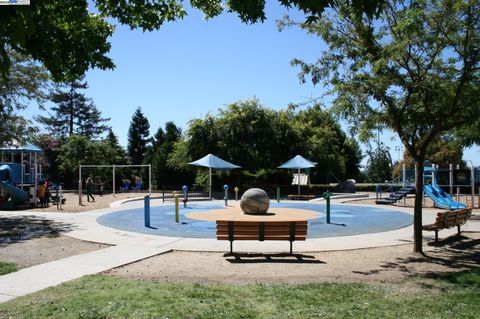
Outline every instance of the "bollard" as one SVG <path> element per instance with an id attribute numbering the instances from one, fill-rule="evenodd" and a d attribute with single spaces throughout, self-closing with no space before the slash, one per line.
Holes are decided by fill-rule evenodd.
<path id="1" fill-rule="evenodd" d="M 276 195 L 277 199 L 277 203 L 281 202 L 280 201 L 280 187 L 277 187 L 277 197 Z"/>
<path id="2" fill-rule="evenodd" d="M 185 185 L 182 187 L 183 193 L 183 198 L 184 208 L 188 207 L 187 206 L 188 196 L 188 187 L 189 186 Z"/>
<path id="3" fill-rule="evenodd" d="M 323 193 L 323 196 L 326 200 L 326 223 L 329 224 L 330 224 L 330 203 L 331 191 L 330 193 L 327 189 L 327 192 Z"/>
<path id="4" fill-rule="evenodd" d="M 144 199 L 144 223 L 145 227 L 150 227 L 150 198 L 149 196 L 145 196 Z"/>
<path id="5" fill-rule="evenodd" d="M 239 188 L 237 187 L 234 188 L 235 194 L 235 201 L 238 201 L 238 196 Z"/>
<path id="6" fill-rule="evenodd" d="M 179 196 L 175 193 L 174 192 L 175 206 L 175 222 L 178 223 L 179 223 Z"/>
<path id="7" fill-rule="evenodd" d="M 226 183 L 223 187 L 225 192 L 224 201 L 225 199 L 225 206 L 228 206 L 228 191 L 229 187 Z"/>

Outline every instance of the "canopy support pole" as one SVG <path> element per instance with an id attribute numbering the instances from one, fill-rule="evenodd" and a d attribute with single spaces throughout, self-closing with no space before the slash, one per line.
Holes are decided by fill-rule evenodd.
<path id="1" fill-rule="evenodd" d="M 300 168 L 298 168 L 298 177 L 297 181 L 298 185 L 298 200 L 300 197 Z"/>
<path id="2" fill-rule="evenodd" d="M 212 169 L 213 168 L 209 167 L 209 195 L 211 202 L 212 200 Z"/>

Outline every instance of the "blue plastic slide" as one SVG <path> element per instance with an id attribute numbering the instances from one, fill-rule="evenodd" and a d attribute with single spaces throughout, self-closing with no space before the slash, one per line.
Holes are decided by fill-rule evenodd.
<path id="1" fill-rule="evenodd" d="M 466 208 L 465 204 L 454 201 L 451 196 L 444 192 L 441 188 L 436 185 L 435 186 L 429 185 L 424 185 L 424 191 L 432 200 L 437 207 L 450 210 L 461 209 Z"/>
<path id="2" fill-rule="evenodd" d="M 13 173 L 11 166 L 7 164 L 3 164 L 5 165 L 0 165 L 0 189 L 4 189 L 3 196 L 4 196 L 3 203 L 1 208 L 6 209 L 13 209 L 15 206 L 26 203 L 28 199 L 28 194 L 24 191 L 12 185 Z"/>
<path id="3" fill-rule="evenodd" d="M 11 185 L 4 181 L 0 181 L 0 188 L 4 190 L 4 202 L 2 206 L 2 208 L 7 209 L 13 209 L 15 206 L 26 203 L 28 199 L 28 194 L 24 191 L 12 185 Z M 5 202 L 5 199 L 9 199 L 7 200 Z M 10 198 L 5 198 L 8 197 Z"/>

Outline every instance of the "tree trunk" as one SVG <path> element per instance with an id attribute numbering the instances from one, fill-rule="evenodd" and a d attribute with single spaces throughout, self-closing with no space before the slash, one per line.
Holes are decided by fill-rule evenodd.
<path id="1" fill-rule="evenodd" d="M 423 185 L 424 163 L 423 157 L 415 162 L 416 173 L 415 171 L 416 179 L 416 183 L 415 185 L 416 189 L 415 193 L 414 212 L 414 253 L 422 253 L 423 251 L 422 243 L 423 239 L 422 230 L 422 219 Z"/>

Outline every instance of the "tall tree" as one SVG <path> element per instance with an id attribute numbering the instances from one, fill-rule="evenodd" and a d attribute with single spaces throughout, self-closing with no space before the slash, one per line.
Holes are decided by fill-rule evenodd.
<path id="1" fill-rule="evenodd" d="M 154 137 L 152 143 L 151 149 L 145 159 L 145 163 L 152 163 L 152 173 L 153 181 L 158 187 L 161 185 L 177 185 L 180 183 L 186 183 L 185 179 L 182 181 L 183 172 L 167 165 L 168 156 L 173 152 L 174 146 L 180 139 L 182 134 L 181 129 L 176 126 L 173 122 L 167 122 L 165 125 L 165 131 L 160 127 Z"/>
<path id="2" fill-rule="evenodd" d="M 150 141 L 149 135 L 150 135 L 149 128 L 150 130 L 150 125 L 148 119 L 144 115 L 140 107 L 138 107 L 135 112 L 132 118 L 128 132 L 128 140 L 127 151 L 131 164 L 137 165 L 142 164 L 145 156 L 148 149 L 148 145 Z"/>
<path id="3" fill-rule="evenodd" d="M 294 118 L 295 128 L 301 135 L 300 142 L 304 144 L 304 154 L 312 160 L 318 163 L 312 175 L 318 181 L 329 183 L 332 174 L 339 177 L 357 178 L 359 172 L 358 165 L 362 158 L 361 152 L 358 143 L 352 139 L 349 139 L 330 113 L 321 109 L 320 105 L 316 104 L 301 111 Z"/>
<path id="4" fill-rule="evenodd" d="M 395 131 L 416 164 L 417 181 L 414 214 L 414 252 L 422 252 L 422 206 L 424 161 L 428 148 L 432 141 L 442 133 L 465 127 L 470 127 L 479 120 L 480 100 L 477 93 L 480 89 L 480 7 L 479 0 L 423 0 L 419 1 L 389 0 L 378 19 L 352 14 L 349 7 L 340 0 L 338 7 L 312 25 L 301 26 L 322 37 L 329 47 L 318 61 L 312 64 L 295 59 L 292 63 L 301 67 L 303 81 L 308 74 L 316 84 L 322 82 L 331 87 L 336 94 L 335 109 L 363 132 L 382 125 Z"/>
<path id="5" fill-rule="evenodd" d="M 37 116 L 36 120 L 44 125 L 50 134 L 59 138 L 65 138 L 74 134 L 78 134 L 90 138 L 95 138 L 109 129 L 109 126 L 102 123 L 108 122 L 111 118 L 102 118 L 101 113 L 96 107 L 91 99 L 87 98 L 82 91 L 88 88 L 87 82 L 81 82 L 84 78 L 58 85 L 54 91 L 50 96 L 51 101 L 57 104 L 50 109 L 55 113 L 47 116 Z"/>
<path id="6" fill-rule="evenodd" d="M 0 147 L 13 142 L 14 141 L 25 142 L 33 131 L 30 122 L 15 112 L 21 110 L 27 107 L 29 103 L 33 103 L 42 108 L 45 101 L 50 80 L 49 76 L 45 69 L 23 55 L 10 49 L 7 54 L 11 62 L 9 69 L 9 78 L 0 77 Z"/>
<path id="7" fill-rule="evenodd" d="M 134 0 L 125 1 L 115 0 L 96 0 L 89 2 L 85 0 L 44 0 L 40 1 L 32 0 L 28 6 L 11 6 L 0 9 L 0 73 L 7 74 L 10 60 L 6 51 L 10 47 L 24 53 L 43 63 L 57 81 L 64 81 L 84 75 L 89 68 L 111 69 L 115 67 L 114 62 L 107 55 L 111 47 L 108 38 L 113 34 L 114 28 L 108 21 L 115 20 L 134 29 L 141 28 L 144 32 L 158 29 L 166 22 L 181 19 L 186 15 L 182 0 L 160 0 L 156 1 Z M 225 6 L 222 0 L 191 0 L 190 4 L 201 11 L 207 19 L 218 16 L 226 9 L 231 12 L 236 12 L 243 22 L 250 23 L 265 20 L 265 0 L 228 0 Z M 292 0 L 278 0 L 281 5 L 288 8 L 294 8 L 302 12 L 311 20 L 320 16 L 325 8 L 335 5 L 336 0 L 316 1 Z M 371 15 L 377 13 L 385 0 L 351 0 L 353 10 Z"/>
<path id="8" fill-rule="evenodd" d="M 110 128 L 106 138 L 105 142 L 109 143 L 115 155 L 111 162 L 113 164 L 126 164 L 126 154 L 124 149 L 120 144 L 117 137 L 114 133 L 111 128 Z"/>
<path id="9" fill-rule="evenodd" d="M 392 174 L 392 161 L 390 153 L 389 148 L 383 144 L 379 144 L 375 149 L 369 146 L 367 151 L 368 159 L 366 170 L 366 174 L 369 182 L 380 183 L 391 180 Z"/>

